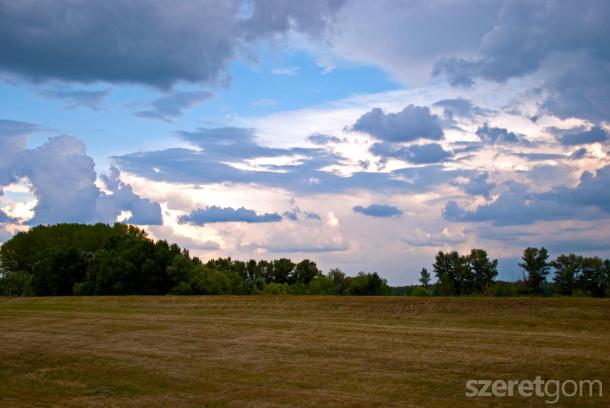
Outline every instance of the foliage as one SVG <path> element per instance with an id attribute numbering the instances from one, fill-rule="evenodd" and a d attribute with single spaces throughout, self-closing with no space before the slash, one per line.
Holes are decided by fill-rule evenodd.
<path id="1" fill-rule="evenodd" d="M 549 267 L 548 258 L 549 257 L 548 252 L 545 247 L 539 248 L 529 247 L 523 252 L 522 261 L 519 265 L 528 275 L 525 277 L 526 287 L 534 293 L 542 293 L 544 284 L 546 283 L 546 279 L 550 271 Z"/>
<path id="2" fill-rule="evenodd" d="M 339 269 L 331 269 L 326 275 L 319 270 L 315 262 L 306 259 L 296 263 L 289 259 L 239 261 L 228 257 L 202 261 L 177 245 L 150 239 L 145 231 L 136 227 L 117 223 L 113 225 L 99 224 L 92 225 L 68 224 L 35 227 L 26 232 L 20 232 L 0 247 L 0 296 L 129 295 L 219 295 L 228 294 L 355 295 L 470 296 L 474 295 L 497 296 L 513 296 L 519 294 L 587 296 L 604 297 L 610 293 L 610 261 L 595 257 L 585 257 L 573 254 L 560 255 L 550 263 L 546 248 L 528 248 L 524 251 L 520 265 L 524 271 L 524 280 L 516 283 L 496 282 L 499 261 L 490 259 L 484 249 L 472 249 L 466 256 L 454 251 L 437 253 L 433 267 L 436 283 L 430 284 L 431 275 L 425 267 L 421 269 L 419 281 L 421 286 L 390 287 L 377 273 L 360 272 L 355 276 L 348 276 Z M 552 282 L 546 281 L 553 268 Z"/>
<path id="3" fill-rule="evenodd" d="M 484 292 L 487 287 L 492 286 L 497 275 L 497 260 L 490 261 L 486 251 L 482 249 L 472 249 L 469 255 L 461 255 L 456 251 L 445 253 L 441 251 L 437 253 L 433 267 L 437 280 L 436 293 L 440 295 L 465 295 L 480 294 Z"/>

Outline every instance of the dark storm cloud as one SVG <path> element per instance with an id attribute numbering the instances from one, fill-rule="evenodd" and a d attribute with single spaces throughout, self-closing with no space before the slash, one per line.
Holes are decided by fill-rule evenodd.
<path id="1" fill-rule="evenodd" d="M 161 87 L 167 87 L 178 81 L 197 82 L 216 82 L 226 77 L 228 65 L 245 42 L 268 38 L 292 29 L 318 35 L 344 2 L 336 1 L 289 2 L 268 0 L 253 0 L 250 4 L 251 14 L 244 13 L 244 2 L 236 0 L 215 1 L 211 0 L 188 0 L 179 2 L 167 0 L 48 1 L 24 0 L 20 1 L 0 0 L 0 70 L 15 73 L 34 80 L 55 79 L 84 82 L 96 81 L 141 83 Z"/>
<path id="2" fill-rule="evenodd" d="M 170 95 L 161 97 L 151 102 L 149 108 L 135 113 L 136 116 L 161 120 L 171 123 L 173 118 L 179 117 L 183 115 L 185 111 L 195 106 L 199 103 L 214 96 L 211 92 L 203 91 L 191 91 L 189 92 L 176 92 Z"/>
<path id="3" fill-rule="evenodd" d="M 394 206 L 383 204 L 372 204 L 366 207 L 361 206 L 357 206 L 353 207 L 353 211 L 359 213 L 369 216 L 373 217 L 382 218 L 397 217 L 402 215 L 402 211 L 398 208 Z"/>
<path id="4" fill-rule="evenodd" d="M 454 201 L 448 202 L 443 211 L 444 218 L 454 221 L 470 221 L 475 222 L 490 221 L 497 225 L 507 225 L 530 224 L 540 220 L 579 219 L 593 219 L 601 217 L 607 217 L 610 212 L 610 165 L 598 170 L 595 175 L 586 172 L 581 176 L 579 184 L 575 188 L 563 187 L 557 188 L 545 193 L 530 193 L 524 185 L 512 183 L 508 191 L 503 193 L 492 203 L 479 206 L 473 211 L 464 210 Z"/>
<path id="5" fill-rule="evenodd" d="M 229 207 L 223 208 L 216 206 L 212 206 L 202 209 L 197 209 L 188 214 L 179 217 L 179 221 L 183 223 L 189 223 L 199 225 L 203 225 L 213 223 L 230 222 L 263 223 L 276 222 L 281 221 L 282 217 L 276 213 L 272 213 L 258 214 L 253 210 L 242 207 L 235 209 Z"/>
<path id="6" fill-rule="evenodd" d="M 428 107 L 408 105 L 402 111 L 395 113 L 385 113 L 379 108 L 375 108 L 361 116 L 352 126 L 350 130 L 364 132 L 369 134 L 377 139 L 387 142 L 410 142 L 418 139 L 441 140 L 443 137 L 443 130 L 440 123 L 439 117 L 431 113 Z"/>

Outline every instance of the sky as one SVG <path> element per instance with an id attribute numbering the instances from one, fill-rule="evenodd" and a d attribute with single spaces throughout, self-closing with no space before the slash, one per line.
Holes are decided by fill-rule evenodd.
<path id="1" fill-rule="evenodd" d="M 416 283 L 421 267 L 430 267 L 437 251 L 483 248 L 500 261 L 500 279 L 520 279 L 518 259 L 527 246 L 546 246 L 553 256 L 569 252 L 609 257 L 610 245 L 610 2 L 603 0 L 556 1 L 546 0 L 307 0 L 104 0 L 0 0 L 0 242 L 35 225 L 68 222 L 125 222 L 143 227 L 152 237 L 177 243 L 204 259 L 216 257 L 312 259 L 324 270 L 337 266 L 350 274 L 376 271 L 394 285 Z"/>

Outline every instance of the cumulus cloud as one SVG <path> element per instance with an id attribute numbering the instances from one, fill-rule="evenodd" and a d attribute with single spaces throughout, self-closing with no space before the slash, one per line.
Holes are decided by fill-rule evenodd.
<path id="1" fill-rule="evenodd" d="M 120 173 L 117 168 L 112 167 L 109 175 L 103 175 L 100 177 L 111 194 L 101 194 L 98 199 L 96 208 L 97 218 L 104 220 L 117 219 L 117 212 L 129 211 L 132 215 L 123 222 L 141 225 L 162 225 L 161 209 L 160 205 L 147 199 L 139 197 L 133 190 L 131 186 L 122 182 L 120 178 Z"/>
<path id="2" fill-rule="evenodd" d="M 31 225 L 64 222 L 114 222 L 122 211 L 132 211 L 132 223 L 152 224 L 161 222 L 160 208 L 158 204 L 153 203 L 134 194 L 130 187 L 120 182 L 117 169 L 113 170 L 112 175 L 108 178 L 109 194 L 101 191 L 96 184 L 95 162 L 88 156 L 83 142 L 71 136 L 58 136 L 49 138 L 47 142 L 33 149 L 26 148 L 27 139 L 32 132 L 39 130 L 37 126 L 25 123 L 5 120 L 0 123 L 0 155 L 9 155 L 0 163 L 0 186 L 9 184 L 21 178 L 27 179 L 37 200 L 34 210 L 34 218 L 27 222 Z"/>
<path id="3" fill-rule="evenodd" d="M 368 216 L 380 218 L 396 217 L 401 216 L 403 212 L 398 208 L 394 206 L 385 204 L 372 204 L 366 207 L 364 207 L 359 205 L 352 208 L 354 211 Z"/>
<path id="4" fill-rule="evenodd" d="M 525 185 L 515 183 L 509 184 L 509 190 L 499 195 L 497 199 L 491 203 L 482 205 L 471 211 L 463 209 L 454 201 L 448 202 L 443 211 L 443 218 L 453 221 L 472 222 L 490 221 L 497 225 L 507 225 L 530 224 L 540 220 L 583 219 L 592 219 L 606 217 L 610 214 L 610 165 L 598 170 L 595 175 L 588 172 L 583 173 L 577 186 L 573 188 L 565 187 L 560 187 L 544 193 L 530 193 Z"/>
<path id="5" fill-rule="evenodd" d="M 480 138 L 482 142 L 492 144 L 514 144 L 523 142 L 527 143 L 525 139 L 519 136 L 513 132 L 511 132 L 504 128 L 494 127 L 490 127 L 487 123 L 480 127 L 479 127 L 475 133 Z"/>
<path id="6" fill-rule="evenodd" d="M 173 118 L 182 116 L 186 110 L 190 109 L 205 100 L 213 97 L 213 93 L 206 91 L 190 91 L 186 92 L 175 92 L 170 95 L 161 97 L 150 102 L 150 108 L 135 112 L 136 116 L 161 120 L 171 123 Z"/>
<path id="7" fill-rule="evenodd" d="M 223 208 L 216 206 L 211 206 L 206 208 L 193 210 L 190 214 L 179 217 L 179 221 L 183 223 L 190 223 L 199 225 L 203 225 L 212 223 L 231 222 L 260 223 L 276 222 L 281 221 L 282 217 L 276 213 L 270 213 L 258 214 L 253 210 L 242 207 L 235 209 L 229 207 Z"/>
<path id="8" fill-rule="evenodd" d="M 292 30 L 318 36 L 344 2 L 335 0 L 318 0 L 305 3 L 268 0 L 253 0 L 250 16 L 243 13 L 243 2 L 238 0 L 217 1 L 207 0 L 192 0 L 177 2 L 166 0 L 135 0 L 127 2 L 118 0 L 95 2 L 9 1 L 3 0 L 0 7 L 0 47 L 3 51 L 0 57 L 0 69 L 36 80 L 55 79 L 84 82 L 100 81 L 141 83 L 161 87 L 167 87 L 178 81 L 204 83 L 217 82 L 227 76 L 227 67 L 244 43 L 275 37 Z"/>
<path id="9" fill-rule="evenodd" d="M 385 113 L 381 108 L 375 108 L 361 116 L 352 126 L 351 129 L 356 131 L 365 132 L 380 140 L 388 142 L 410 142 L 418 139 L 441 140 L 443 137 L 443 130 L 440 124 L 439 117 L 431 113 L 428 107 L 408 105 L 402 111 L 395 113 Z"/>

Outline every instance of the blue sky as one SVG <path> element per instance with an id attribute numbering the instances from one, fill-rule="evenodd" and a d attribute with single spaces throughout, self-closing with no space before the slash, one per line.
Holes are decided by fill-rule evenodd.
<path id="1" fill-rule="evenodd" d="M 269 258 L 283 256 L 312 259 L 325 269 L 337 266 L 348 272 L 377 271 L 394 284 L 415 282 L 421 266 L 429 266 L 437 250 L 485 248 L 500 261 L 502 279 L 520 278 L 516 260 L 526 246 L 546 245 L 553 255 L 569 251 L 605 256 L 610 255 L 610 103 L 609 4 L 603 1 L 405 1 L 317 0 L 309 2 L 184 0 L 118 1 L 73 3 L 1 1 L 0 17 L 0 241 L 37 223 L 125 221 L 143 226 L 152 236 L 177 242 L 202 257 Z"/>

